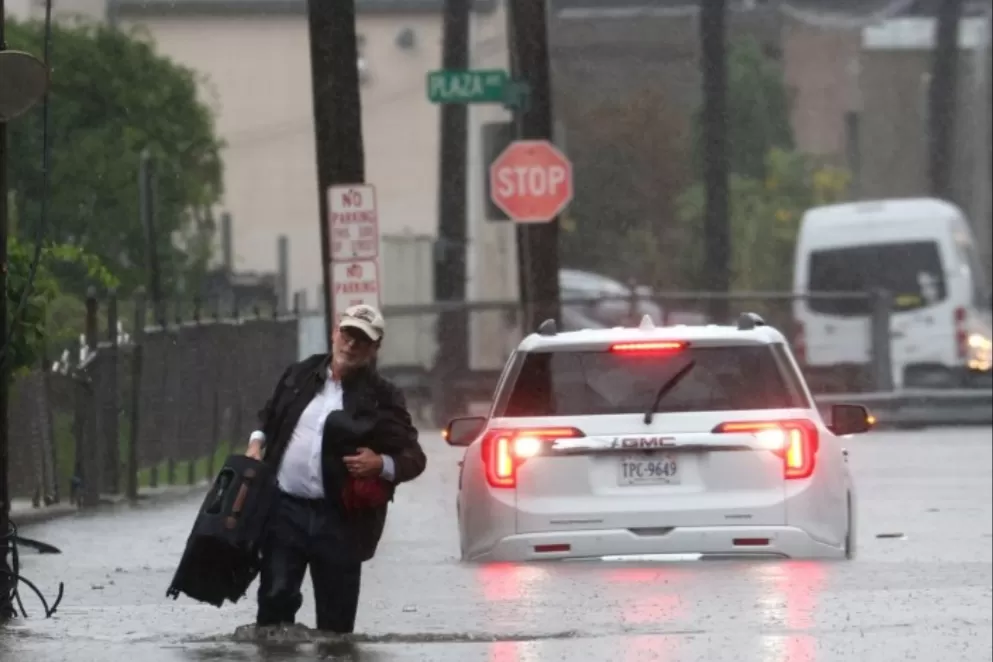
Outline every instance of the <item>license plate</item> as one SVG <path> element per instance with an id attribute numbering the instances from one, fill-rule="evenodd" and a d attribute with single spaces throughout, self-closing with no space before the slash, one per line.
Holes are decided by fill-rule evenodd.
<path id="1" fill-rule="evenodd" d="M 619 464 L 618 484 L 622 486 L 641 485 L 675 485 L 680 483 L 677 460 L 675 456 L 654 455 L 643 457 L 630 457 L 622 459 Z"/>

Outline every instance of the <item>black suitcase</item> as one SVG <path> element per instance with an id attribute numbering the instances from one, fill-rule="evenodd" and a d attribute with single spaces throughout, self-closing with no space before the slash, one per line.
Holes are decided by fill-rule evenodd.
<path id="1" fill-rule="evenodd" d="M 220 607 L 225 599 L 235 603 L 243 596 L 258 573 L 262 540 L 276 492 L 275 475 L 270 466 L 243 455 L 231 455 L 226 461 L 205 498 L 196 518 L 183 555 L 166 595 L 175 599 L 182 593 L 195 600 Z"/>

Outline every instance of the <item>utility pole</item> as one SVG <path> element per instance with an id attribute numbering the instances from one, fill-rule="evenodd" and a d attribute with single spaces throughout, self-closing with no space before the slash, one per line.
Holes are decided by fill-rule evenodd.
<path id="1" fill-rule="evenodd" d="M 140 213 L 145 236 L 147 274 L 149 293 L 151 297 L 154 322 L 164 328 L 166 324 L 166 315 L 161 280 L 161 271 L 158 248 L 159 238 L 155 213 L 155 190 L 154 165 L 150 151 L 146 148 L 140 153 L 139 174 L 139 199 Z"/>
<path id="2" fill-rule="evenodd" d="M 935 44 L 933 55 L 928 107 L 929 175 L 931 195 L 946 200 L 953 200 L 952 183 L 953 179 L 958 77 L 958 35 L 964 0 L 944 0 L 938 5 L 935 29 Z"/>
<path id="3" fill-rule="evenodd" d="M 511 44 L 511 71 L 514 79 L 523 81 L 530 87 L 530 101 L 516 116 L 519 139 L 552 140 L 554 126 L 548 40 L 547 0 L 508 0 L 508 34 Z M 538 323 L 547 319 L 560 320 L 559 264 L 559 218 L 547 223 L 518 224 L 517 236 L 521 297 L 525 307 L 524 332 L 529 333 L 535 330 Z"/>
<path id="4" fill-rule="evenodd" d="M 467 208 L 467 176 L 468 104 L 447 103 L 440 106 L 439 182 L 438 197 L 438 236 L 435 253 L 434 286 L 435 300 L 439 302 L 461 302 L 466 300 Z M 439 382 L 445 390 L 440 399 L 450 411 L 462 411 L 459 393 L 449 385 L 454 381 L 446 377 L 468 368 L 468 315 L 467 311 L 451 310 L 439 314 L 437 330 L 437 346 L 444 349 L 446 359 L 437 365 L 444 374 L 439 375 Z M 443 70 L 469 70 L 470 0 L 444 0 L 441 66 Z"/>
<path id="5" fill-rule="evenodd" d="M 0 624 L 16 616 L 14 606 L 8 599 L 15 580 L 11 576 L 8 561 L 9 550 L 10 514 L 8 475 L 9 463 L 9 424 L 8 415 L 10 370 L 8 366 L 6 341 L 9 322 L 7 318 L 8 303 L 7 298 L 8 249 L 7 244 L 8 225 L 7 138 L 7 122 L 5 117 L 0 116 L 0 293 L 4 297 L 0 309 L 0 340 L 3 344 L 0 354 Z M 0 56 L 7 50 L 5 38 L 5 13 L 4 0 L 0 0 Z"/>
<path id="6" fill-rule="evenodd" d="M 0 395 L 0 624 L 15 617 L 16 612 L 12 603 L 12 590 L 17 580 L 11 575 L 8 560 L 10 541 L 10 500 L 8 480 L 9 460 L 9 428 L 8 411 L 11 368 L 8 355 L 11 321 L 8 316 L 8 198 L 7 164 L 8 158 L 7 123 L 24 113 L 44 97 L 48 90 L 49 78 L 47 65 L 28 53 L 8 50 L 5 39 L 5 2 L 0 0 L 0 295 L 3 299 L 0 309 Z"/>
<path id="7" fill-rule="evenodd" d="M 726 61 L 726 0 L 708 0 L 700 4 L 699 19 L 703 89 L 702 132 L 703 144 L 703 180 L 705 192 L 704 242 L 704 281 L 708 291 L 723 295 L 730 291 L 730 235 L 726 101 L 727 72 Z M 709 301 L 709 314 L 713 323 L 726 323 L 729 317 L 729 300 L 718 295 Z"/>
<path id="8" fill-rule="evenodd" d="M 328 347 L 334 323 L 328 191 L 330 186 L 338 184 L 357 184 L 365 182 L 365 171 L 360 100 L 355 0 L 308 0 L 308 13 L 318 188 L 324 306 Z"/>
<path id="9" fill-rule="evenodd" d="M 976 120 L 976 138 L 974 146 L 972 218 L 983 264 L 986 286 L 990 288 L 993 267 L 991 263 L 993 224 L 993 199 L 989 184 L 993 175 L 993 128 L 989 122 L 993 100 L 993 68 L 990 57 L 993 38 L 993 3 L 987 3 L 980 40 L 977 44 L 974 61 L 975 97 L 973 103 Z"/>

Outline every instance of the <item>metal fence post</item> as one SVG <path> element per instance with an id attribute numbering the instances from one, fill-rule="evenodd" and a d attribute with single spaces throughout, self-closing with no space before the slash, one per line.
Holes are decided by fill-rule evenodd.
<path id="1" fill-rule="evenodd" d="M 127 497 L 135 501 L 138 497 L 138 445 L 140 440 L 142 368 L 142 359 L 146 313 L 146 302 L 144 290 L 140 288 L 135 292 L 134 301 L 134 316 L 132 332 L 131 395 L 130 427 L 126 469 L 127 477 Z"/>
<path id="2" fill-rule="evenodd" d="M 112 289 L 108 292 L 107 307 L 107 339 L 109 346 L 107 358 L 107 365 L 103 367 L 106 380 L 103 384 L 102 403 L 103 427 L 105 448 L 104 459 L 104 470 L 106 474 L 106 486 L 112 494 L 120 493 L 120 421 L 121 401 L 118 376 L 119 365 L 118 320 L 118 302 L 116 289 Z"/>
<path id="3" fill-rule="evenodd" d="M 198 459 L 197 457 L 191 457 L 187 459 L 187 484 L 191 486 L 196 484 L 196 470 Z M 201 327 L 200 310 L 199 298 L 194 298 L 194 304 L 193 321 L 197 327 Z M 198 334 L 195 339 L 199 343 L 203 342 L 202 336 Z M 182 388 L 194 388 L 192 384 L 185 384 Z"/>
<path id="4" fill-rule="evenodd" d="M 878 392 L 892 391 L 894 387 L 892 370 L 891 312 L 892 296 L 887 290 L 878 290 L 872 295 L 873 311 L 871 322 L 871 345 L 873 372 L 873 382 L 874 390 Z"/>
<path id="5" fill-rule="evenodd" d="M 175 375 L 180 371 L 178 345 L 182 316 L 179 302 L 174 302 L 175 331 L 170 352 L 171 359 L 166 372 L 165 401 L 169 403 L 167 411 L 172 412 L 176 411 L 175 403 L 179 397 L 178 392 L 182 385 L 176 383 Z M 177 439 L 178 420 L 174 414 L 168 418 L 168 424 L 172 432 L 168 439 L 169 447 L 173 449 L 169 452 L 166 463 L 166 485 L 171 486 L 176 485 L 176 463 L 175 446 Z M 162 331 L 166 338 L 169 338 L 168 322 L 163 319 L 163 327 Z M 160 424 L 164 433 L 166 421 L 161 419 Z"/>
<path id="6" fill-rule="evenodd" d="M 83 486 L 82 502 L 84 506 L 90 507 L 98 505 L 102 486 L 101 475 L 101 462 L 103 457 L 100 440 L 100 408 L 98 398 L 100 384 L 99 376 L 93 368 L 98 346 L 97 326 L 98 308 L 95 288 L 90 287 L 87 292 L 86 300 L 85 339 L 87 351 L 87 360 L 83 374 L 87 382 L 84 410 L 86 419 L 83 428 L 83 438 L 85 442 L 82 449 L 83 456 L 81 461 Z"/>
<path id="7" fill-rule="evenodd" d="M 220 442 L 220 411 L 219 398 L 216 385 L 211 396 L 211 428 L 212 450 L 207 456 L 206 479 L 211 481 L 215 476 L 215 459 L 217 448 Z"/>
<path id="8" fill-rule="evenodd" d="M 74 505 L 80 503 L 82 498 L 80 492 L 82 476 L 81 464 L 82 456 L 85 451 L 84 431 L 85 427 L 84 391 L 80 382 L 79 366 L 80 348 L 78 340 L 73 340 L 68 344 L 66 374 L 70 378 L 72 386 L 72 434 L 74 446 L 73 463 L 69 487 L 69 503 Z"/>
<path id="9" fill-rule="evenodd" d="M 50 405 L 45 408 L 43 424 L 51 444 L 46 456 L 47 467 L 47 479 L 51 488 L 51 501 L 48 505 L 60 503 L 61 488 L 59 470 L 60 462 L 64 462 L 64 458 L 60 458 L 58 451 L 58 444 L 55 438 L 55 419 L 54 406 L 51 407 L 53 387 L 50 367 L 52 363 L 50 359 L 48 342 L 43 341 L 41 354 L 40 369 L 46 401 Z"/>

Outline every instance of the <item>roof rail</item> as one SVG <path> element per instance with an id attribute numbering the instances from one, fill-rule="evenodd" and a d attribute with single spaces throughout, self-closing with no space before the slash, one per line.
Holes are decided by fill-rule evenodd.
<path id="1" fill-rule="evenodd" d="M 762 317 L 755 313 L 749 312 L 744 312 L 738 317 L 737 328 L 744 331 L 751 330 L 760 326 L 766 326 L 766 323 Z"/>
<path id="2" fill-rule="evenodd" d="M 554 319 L 550 318 L 540 324 L 537 330 L 537 333 L 542 336 L 554 336 L 558 333 L 557 325 Z"/>

